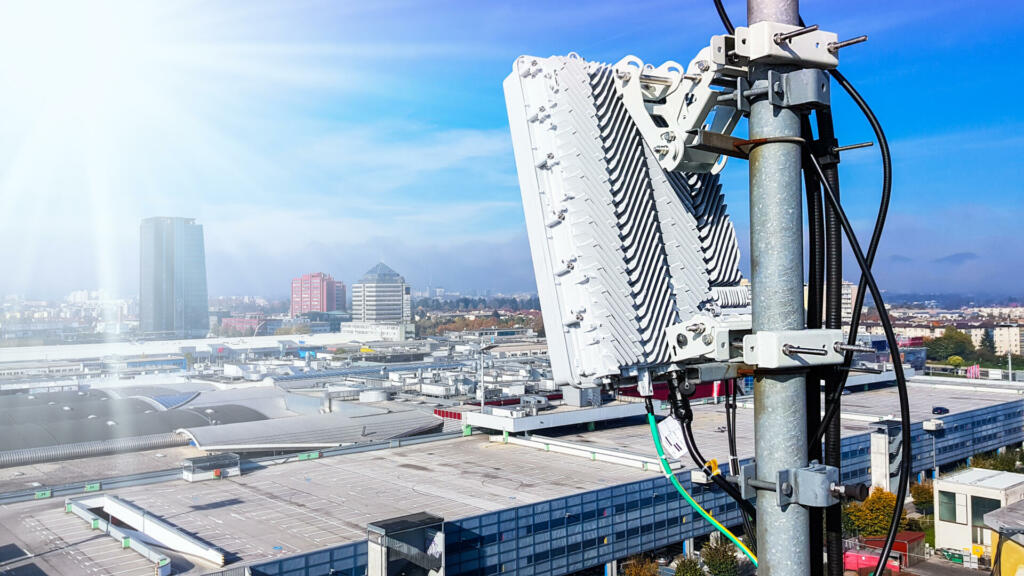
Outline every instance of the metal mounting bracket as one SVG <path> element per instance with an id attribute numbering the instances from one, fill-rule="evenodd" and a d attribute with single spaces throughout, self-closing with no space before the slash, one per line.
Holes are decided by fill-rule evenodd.
<path id="1" fill-rule="evenodd" d="M 838 59 L 835 52 L 828 49 L 836 44 L 838 39 L 835 33 L 815 29 L 803 28 L 808 31 L 793 37 L 791 32 L 803 30 L 801 26 L 791 25 L 767 21 L 762 21 L 747 27 L 736 27 L 735 32 L 735 49 L 736 57 L 752 63 L 773 64 L 790 64 L 803 67 L 834 68 L 838 66 Z M 791 36 L 784 41 L 775 41 L 778 36 Z"/>
<path id="2" fill-rule="evenodd" d="M 761 331 L 743 337 L 743 359 L 745 363 L 756 366 L 761 369 L 783 369 L 843 364 L 845 355 L 836 349 L 836 344 L 844 341 L 842 329 L 813 329 L 803 330 Z"/>
<path id="3" fill-rule="evenodd" d="M 784 510 L 791 504 L 797 504 L 807 507 L 824 508 L 838 503 L 837 491 L 843 489 L 839 485 L 839 470 L 835 467 L 823 465 L 813 460 L 807 467 L 779 470 L 776 482 L 758 480 L 756 476 L 756 461 L 741 465 L 738 478 L 741 497 L 745 499 L 755 498 L 757 490 L 767 490 L 776 492 L 778 505 Z"/>
<path id="4" fill-rule="evenodd" d="M 750 315 L 713 316 L 705 314 L 698 314 L 686 322 L 670 326 L 665 329 L 666 337 L 670 345 L 671 360 L 675 362 L 693 360 L 730 361 L 733 355 L 732 346 L 733 339 L 750 332 Z"/>
<path id="5" fill-rule="evenodd" d="M 839 471 L 837 467 L 827 466 L 813 461 L 807 467 L 784 470 L 779 470 L 777 485 L 779 489 L 776 491 L 778 504 L 784 511 L 790 504 L 798 504 L 808 507 L 822 508 L 837 504 L 839 500 L 835 495 L 834 491 L 839 482 Z"/>
<path id="6" fill-rule="evenodd" d="M 741 496 L 744 500 L 749 500 L 756 497 L 756 488 L 751 485 L 751 480 L 756 480 L 756 462 L 752 461 L 745 464 L 741 464 L 738 472 L 739 488 Z"/>
<path id="7" fill-rule="evenodd" d="M 772 106 L 776 106 L 801 110 L 808 110 L 825 108 L 830 105 L 829 76 L 824 70 L 805 68 L 786 73 L 780 73 L 774 70 L 769 70 L 768 81 L 771 89 L 767 93 Z"/>

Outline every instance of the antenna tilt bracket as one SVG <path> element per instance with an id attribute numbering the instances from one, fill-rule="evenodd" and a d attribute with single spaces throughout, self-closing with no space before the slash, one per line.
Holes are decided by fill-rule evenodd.
<path id="1" fill-rule="evenodd" d="M 742 116 L 749 111 L 751 98 L 768 97 L 774 106 L 803 109 L 821 108 L 829 105 L 829 81 L 824 71 L 838 66 L 836 34 L 818 30 L 816 26 L 805 28 L 765 21 L 736 29 L 734 34 L 713 36 L 709 45 L 702 49 L 685 69 L 678 62 L 668 61 L 657 67 L 645 63 L 635 56 L 627 56 L 614 65 L 614 87 L 646 143 L 654 153 L 663 169 L 670 172 L 717 173 L 723 169 L 728 156 L 708 145 L 709 138 L 730 136 Z M 749 86 L 749 66 L 754 64 L 790 64 L 802 69 L 785 74 L 776 73 L 760 86 Z"/>

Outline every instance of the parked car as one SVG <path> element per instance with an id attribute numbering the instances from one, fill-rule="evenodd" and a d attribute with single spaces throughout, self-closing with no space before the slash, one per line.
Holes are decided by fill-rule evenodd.
<path id="1" fill-rule="evenodd" d="M 932 415 L 943 415 L 949 413 L 949 409 L 945 407 L 941 406 L 933 406 L 932 411 Z"/>

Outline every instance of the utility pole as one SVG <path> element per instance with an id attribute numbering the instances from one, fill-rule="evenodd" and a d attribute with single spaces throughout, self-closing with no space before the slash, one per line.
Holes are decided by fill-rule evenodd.
<path id="1" fill-rule="evenodd" d="M 799 330 L 804 328 L 803 289 L 803 232 L 800 143 L 772 142 L 754 147 L 749 156 L 752 303 L 752 327 L 754 332 L 765 330 Z M 755 377 L 755 444 L 758 480 L 775 484 L 780 470 L 805 467 L 807 463 L 807 438 L 805 406 L 805 373 L 759 372 Z M 801 505 L 790 505 L 783 512 L 773 491 L 757 490 L 757 529 L 759 572 L 762 576 L 803 576 L 811 572 L 807 540 L 809 524 L 808 510 Z M 800 118 L 796 111 L 772 104 L 768 98 L 760 98 L 751 103 L 749 119 L 750 140 L 801 137 Z M 763 21 L 799 25 L 799 0 L 748 0 L 747 26 Z M 794 70 L 793 66 L 752 64 L 749 80 L 754 91 L 775 89 L 769 83 L 769 72 L 784 73 Z"/>

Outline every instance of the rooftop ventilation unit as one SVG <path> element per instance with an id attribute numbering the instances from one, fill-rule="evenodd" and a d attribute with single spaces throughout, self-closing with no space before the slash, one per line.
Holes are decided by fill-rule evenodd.
<path id="1" fill-rule="evenodd" d="M 717 177 L 722 165 L 717 156 L 688 151 L 692 156 L 673 155 L 668 145 L 651 147 L 641 131 L 653 128 L 638 123 L 666 124 L 656 113 L 659 94 L 631 93 L 624 80 L 631 72 L 658 72 L 630 58 L 616 65 L 588 62 L 574 54 L 563 57 L 519 57 L 504 85 L 525 214 L 555 383 L 632 382 L 669 369 L 674 363 L 722 361 L 736 355 L 729 333 L 750 331 L 749 291 L 741 282 L 737 242 Z M 665 74 L 676 79 L 676 89 L 667 98 L 687 98 L 678 81 L 681 66 Z M 723 116 L 707 125 L 735 122 L 733 117 Z M 665 171 L 669 169 L 697 169 L 694 173 Z"/>

